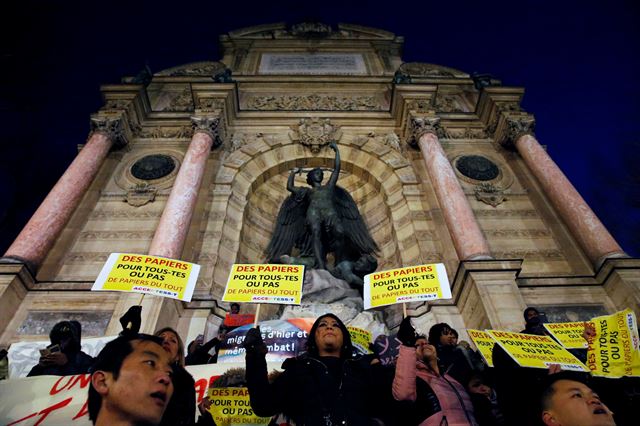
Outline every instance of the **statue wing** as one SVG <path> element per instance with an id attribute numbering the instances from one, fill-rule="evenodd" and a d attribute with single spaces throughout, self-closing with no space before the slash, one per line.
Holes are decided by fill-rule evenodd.
<path id="1" fill-rule="evenodd" d="M 362 254 L 371 254 L 376 253 L 379 249 L 376 243 L 373 239 L 361 215 L 355 202 L 349 193 L 343 187 L 335 186 L 335 202 L 336 210 L 343 223 L 346 236 L 350 241 L 358 250 Z"/>
<path id="2" fill-rule="evenodd" d="M 298 190 L 287 197 L 282 204 L 275 222 L 275 228 L 270 241 L 266 249 L 267 259 L 268 262 L 279 263 L 282 255 L 290 255 L 295 244 L 303 245 L 306 237 L 305 224 L 306 213 L 309 201 L 308 196 L 308 190 L 305 188 L 299 188 Z"/>

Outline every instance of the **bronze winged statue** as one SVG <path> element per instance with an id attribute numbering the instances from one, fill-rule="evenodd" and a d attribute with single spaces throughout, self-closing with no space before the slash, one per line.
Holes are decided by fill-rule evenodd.
<path id="1" fill-rule="evenodd" d="M 358 210 L 356 203 L 346 190 L 337 185 L 341 164 L 339 151 L 335 142 L 331 142 L 329 146 L 335 153 L 335 161 L 334 168 L 326 185 L 322 184 L 324 176 L 323 170 L 319 168 L 310 169 L 307 174 L 308 187 L 298 187 L 294 185 L 295 175 L 302 172 L 300 168 L 293 169 L 288 177 L 287 190 L 292 193 L 284 201 L 277 216 L 274 233 L 266 250 L 268 262 L 301 263 L 316 269 L 329 269 L 331 273 L 353 284 L 361 285 L 363 275 L 374 271 L 377 267 L 377 262 L 373 256 L 378 251 L 378 247 L 369 232 Z M 327 268 L 327 256 L 329 252 L 333 254 L 334 262 L 333 267 Z M 347 278 L 355 273 L 360 279 L 353 283 Z M 293 256 L 297 248 L 298 255 Z"/>

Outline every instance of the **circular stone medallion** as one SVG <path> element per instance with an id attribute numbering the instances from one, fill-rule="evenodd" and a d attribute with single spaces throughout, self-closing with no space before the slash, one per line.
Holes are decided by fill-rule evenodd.
<path id="1" fill-rule="evenodd" d="M 460 173 L 469 178 L 480 181 L 488 181 L 496 179 L 500 175 L 500 171 L 497 165 L 485 157 L 476 155 L 466 155 L 459 158 L 456 162 L 456 167 Z"/>
<path id="2" fill-rule="evenodd" d="M 131 168 L 131 173 L 135 178 L 143 180 L 155 180 L 169 175 L 176 167 L 175 161 L 169 155 L 156 154 L 152 155 L 148 155 L 135 162 Z"/>

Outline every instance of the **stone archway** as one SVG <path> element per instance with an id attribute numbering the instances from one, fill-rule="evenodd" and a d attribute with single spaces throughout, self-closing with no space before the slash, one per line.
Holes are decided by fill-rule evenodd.
<path id="1" fill-rule="evenodd" d="M 211 292 L 215 298 L 221 297 L 232 264 L 238 262 L 264 262 L 264 249 L 268 243 L 281 202 L 287 195 L 286 182 L 289 171 L 295 167 L 331 167 L 333 163 L 333 153 L 327 149 L 312 158 L 302 145 L 290 143 L 268 143 L 259 138 L 227 156 L 214 183 L 219 192 L 226 192 L 227 202 L 221 225 L 221 236 L 214 262 Z M 408 187 L 419 187 L 418 180 L 410 163 L 397 151 L 373 139 L 362 141 L 356 137 L 353 141 L 340 144 L 340 148 L 344 174 L 338 183 L 350 191 L 381 250 L 379 260 L 381 267 L 386 269 L 419 263 L 421 258 L 410 207 L 405 196 Z"/>

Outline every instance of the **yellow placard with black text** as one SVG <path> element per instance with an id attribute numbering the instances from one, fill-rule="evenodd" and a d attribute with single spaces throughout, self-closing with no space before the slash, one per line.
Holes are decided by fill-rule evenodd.
<path id="1" fill-rule="evenodd" d="M 268 425 L 272 417 L 259 417 L 254 414 L 250 405 L 248 389 L 243 387 L 237 388 L 233 387 L 231 388 L 209 388 L 209 397 L 211 404 L 209 409 L 214 421 L 217 426 L 260 425 Z"/>
<path id="2" fill-rule="evenodd" d="M 492 351 L 494 346 L 496 342 L 488 333 L 484 331 L 471 329 L 467 329 L 468 334 L 475 344 L 486 363 L 489 367 L 493 367 L 492 355 Z"/>
<path id="3" fill-rule="evenodd" d="M 173 259 L 155 256 L 125 253 L 112 253 L 103 267 L 91 290 L 96 291 L 112 291 L 135 292 L 176 299 L 190 303 L 200 269 L 200 265 Z"/>
<path id="4" fill-rule="evenodd" d="M 548 336 L 543 336 L 495 330 L 487 330 L 487 332 L 505 351 L 514 360 L 522 367 L 543 368 L 548 368 L 554 364 L 558 364 L 563 370 L 576 371 L 588 371 L 586 367 L 572 354 Z"/>
<path id="5" fill-rule="evenodd" d="M 226 302 L 286 304 L 299 305 L 301 301 L 304 275 L 304 266 L 300 265 L 270 264 L 233 264 L 222 300 Z"/>
<path id="6" fill-rule="evenodd" d="M 400 268 L 391 270 L 375 272 L 364 277 L 364 308 L 367 309 L 399 303 L 426 301 L 452 298 L 448 278 L 444 264 L 439 263 Z"/>
<path id="7" fill-rule="evenodd" d="M 567 322 L 563 323 L 544 323 L 543 325 L 552 336 L 564 347 L 568 349 L 582 349 L 587 348 L 587 343 L 583 336 L 585 326 L 585 322 Z"/>
<path id="8" fill-rule="evenodd" d="M 349 326 L 346 328 L 348 329 L 352 344 L 355 348 L 364 354 L 372 353 L 370 346 L 372 339 L 372 333 L 369 331 L 361 328 Z"/>
<path id="9" fill-rule="evenodd" d="M 593 375 L 613 378 L 625 376 L 640 376 L 640 341 L 637 322 L 634 313 L 630 308 L 611 315 L 597 317 L 592 319 L 596 332 L 595 337 L 588 342 L 587 359 L 587 366 Z"/>

